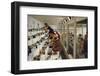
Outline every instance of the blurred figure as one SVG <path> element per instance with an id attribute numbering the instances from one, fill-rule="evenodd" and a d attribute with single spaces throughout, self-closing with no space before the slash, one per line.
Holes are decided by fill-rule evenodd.
<path id="1" fill-rule="evenodd" d="M 73 56 L 73 42 L 74 36 L 72 32 L 69 32 L 68 38 L 69 36 L 68 41 L 68 54 L 72 56 Z"/>
<path id="2" fill-rule="evenodd" d="M 84 39 L 83 39 L 81 34 L 80 33 L 78 37 L 77 46 L 76 57 L 79 58 L 84 58 L 84 53 L 83 55 L 84 47 Z"/>
<path id="3" fill-rule="evenodd" d="M 31 48 L 32 47 L 28 46 L 28 57 L 31 52 Z"/>
<path id="4" fill-rule="evenodd" d="M 87 36 L 88 36 L 86 32 L 86 35 L 85 35 L 83 40 L 83 37 L 80 33 L 78 37 L 77 48 L 77 58 L 87 58 L 88 56 L 88 42 L 87 38 L 88 40 Z"/>
<path id="5" fill-rule="evenodd" d="M 68 59 L 68 56 L 65 50 L 60 41 L 60 36 L 58 32 L 53 30 L 47 23 L 44 23 L 45 27 L 45 31 L 48 31 L 49 33 L 48 32 L 49 36 L 50 43 L 51 45 L 50 46 L 55 54 L 59 51 L 61 53 L 59 53 L 62 59 Z"/>
<path id="6" fill-rule="evenodd" d="M 86 31 L 86 34 L 84 38 L 84 49 L 83 53 L 85 54 L 85 58 L 89 57 L 88 56 L 88 33 Z"/>

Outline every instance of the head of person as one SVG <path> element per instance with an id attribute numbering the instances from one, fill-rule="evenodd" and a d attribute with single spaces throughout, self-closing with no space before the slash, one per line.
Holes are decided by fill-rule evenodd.
<path id="1" fill-rule="evenodd" d="M 49 25 L 46 23 L 44 23 L 44 29 L 46 33 L 48 30 Z"/>
<path id="2" fill-rule="evenodd" d="M 48 27 L 49 26 L 48 23 L 44 23 L 45 27 Z"/>
<path id="3" fill-rule="evenodd" d="M 53 33 L 55 31 L 47 24 L 49 23 L 44 23 L 45 27 L 46 28 L 44 29 L 49 31 L 49 33 Z"/>

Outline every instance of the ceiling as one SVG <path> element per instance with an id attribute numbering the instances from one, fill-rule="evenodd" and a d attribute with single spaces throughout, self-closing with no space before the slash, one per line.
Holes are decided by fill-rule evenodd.
<path id="1" fill-rule="evenodd" d="M 63 20 L 69 16 L 57 16 L 43 15 L 31 15 L 32 17 L 44 23 L 48 23 L 50 25 L 58 25 L 59 23 L 65 21 Z M 72 18 L 71 21 L 67 22 L 69 23 L 73 23 L 73 22 L 75 19 L 78 23 L 80 21 L 81 24 L 81 21 L 87 19 L 86 17 L 80 17 L 76 16 L 78 17 L 72 16 L 70 17 Z"/>
<path id="2" fill-rule="evenodd" d="M 33 15 L 34 18 L 44 23 L 48 23 L 50 25 L 56 25 L 66 17 L 60 16 L 45 16 L 43 15 L 39 16 Z"/>

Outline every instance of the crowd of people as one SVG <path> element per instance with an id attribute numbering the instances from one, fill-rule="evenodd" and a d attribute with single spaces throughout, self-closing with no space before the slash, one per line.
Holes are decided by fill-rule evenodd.
<path id="1" fill-rule="evenodd" d="M 88 56 L 88 36 L 86 31 L 86 34 L 83 36 L 82 34 L 78 34 L 76 40 L 76 58 L 87 58 Z M 74 34 L 73 33 L 69 33 L 68 46 L 68 55 L 69 53 L 72 57 L 73 56 L 73 52 L 74 50 L 73 48 L 74 44 L 74 40 L 73 42 L 74 38 Z"/>
<path id="2" fill-rule="evenodd" d="M 55 55 L 57 56 L 53 59 L 56 60 L 60 58 L 61 59 L 68 59 L 73 58 L 73 53 L 74 49 L 73 48 L 74 44 L 73 42 L 74 38 L 74 34 L 73 33 L 69 33 L 68 38 L 68 47 L 66 51 L 65 49 L 61 42 L 61 38 L 59 32 L 55 31 L 46 23 L 44 23 L 44 27 L 40 29 L 44 31 L 45 32 L 38 33 L 31 36 L 32 38 L 36 38 L 36 36 L 40 36 L 44 34 L 46 34 L 42 37 L 41 38 L 41 39 L 36 42 L 37 43 L 30 45 L 32 46 L 28 46 L 28 56 L 32 55 L 31 56 L 31 60 L 40 60 L 44 59 L 42 60 L 47 60 L 51 59 L 52 56 Z M 81 34 L 78 35 L 76 41 L 77 39 L 76 44 L 76 58 L 87 58 L 88 56 L 88 50 L 87 45 L 88 47 L 87 32 L 85 36 L 84 36 Z M 33 53 L 37 53 L 35 52 L 33 52 L 37 50 L 35 50 L 33 50 L 33 51 L 31 50 L 35 47 L 36 48 L 34 49 L 38 49 L 38 51 L 38 52 L 36 55 Z M 30 38 L 27 39 L 30 40 Z M 39 46 L 41 45 L 41 46 L 40 48 Z M 39 48 L 39 49 L 38 48 L 39 47 Z"/>

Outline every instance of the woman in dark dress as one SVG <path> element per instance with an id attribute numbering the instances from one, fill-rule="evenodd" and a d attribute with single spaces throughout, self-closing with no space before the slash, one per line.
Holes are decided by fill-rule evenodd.
<path id="1" fill-rule="evenodd" d="M 51 46 L 50 44 L 50 46 L 52 49 L 55 54 L 58 50 L 60 53 L 60 55 L 62 59 L 68 59 L 69 58 L 68 55 L 60 41 L 60 36 L 58 32 L 53 30 L 46 22 L 45 25 L 45 30 L 47 31 L 48 29 L 49 33 L 48 32 L 49 36 Z"/>

